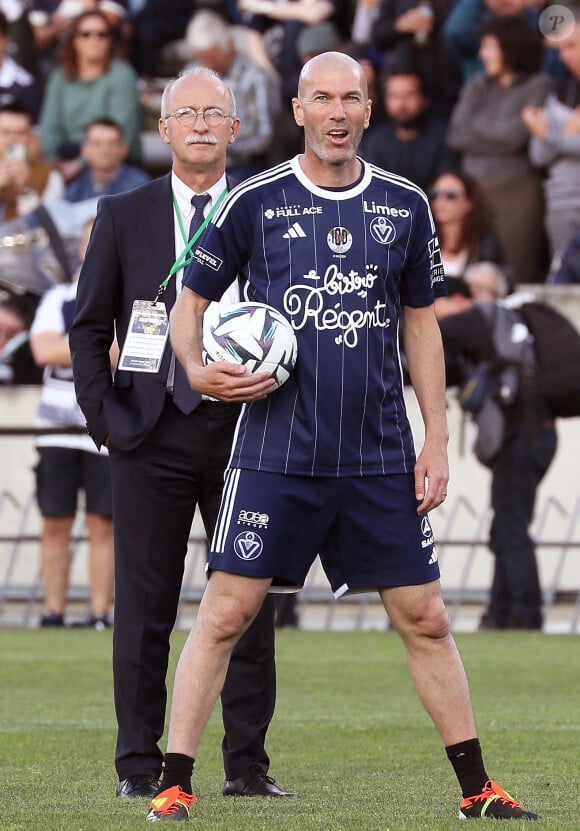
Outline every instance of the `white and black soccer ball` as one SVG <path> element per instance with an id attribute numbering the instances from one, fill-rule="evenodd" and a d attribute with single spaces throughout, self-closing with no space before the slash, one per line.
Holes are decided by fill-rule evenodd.
<path id="1" fill-rule="evenodd" d="M 269 371 L 276 380 L 276 388 L 280 386 L 287 380 L 295 365 L 297 356 L 297 344 L 295 334 L 289 321 L 276 309 L 266 304 L 254 302 L 239 302 L 220 312 L 217 322 L 204 329 L 203 358 L 205 364 L 215 361 L 242 364 L 247 367 L 250 374 L 262 371 Z"/>

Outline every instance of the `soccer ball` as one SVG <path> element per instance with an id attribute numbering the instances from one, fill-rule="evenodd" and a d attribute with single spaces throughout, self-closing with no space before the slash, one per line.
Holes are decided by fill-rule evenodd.
<path id="1" fill-rule="evenodd" d="M 280 387 L 288 378 L 295 365 L 297 354 L 297 344 L 295 335 L 290 323 L 279 311 L 269 305 L 255 302 L 240 302 L 232 305 L 220 313 L 217 323 L 204 331 L 203 358 L 205 364 L 221 361 L 246 365 L 250 374 L 262 371 L 270 371 L 276 382 L 276 388 Z"/>

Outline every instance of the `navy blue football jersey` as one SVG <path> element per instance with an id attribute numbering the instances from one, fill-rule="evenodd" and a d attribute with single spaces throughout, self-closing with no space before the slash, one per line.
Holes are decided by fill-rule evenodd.
<path id="1" fill-rule="evenodd" d="M 323 476 L 351 476 L 411 472 L 415 462 L 414 446 L 405 408 L 399 349 L 399 320 L 402 305 L 420 307 L 432 304 L 436 295 L 445 294 L 445 281 L 432 217 L 425 194 L 409 181 L 363 162 L 362 178 L 346 190 L 325 189 L 312 183 L 302 172 L 297 157 L 240 184 L 232 191 L 198 246 L 182 283 L 205 298 L 217 301 L 238 272 L 241 276 L 243 299 L 274 305 L 291 321 L 298 341 L 298 360 L 289 380 L 267 398 L 244 406 L 233 446 L 230 466 L 300 475 Z"/>

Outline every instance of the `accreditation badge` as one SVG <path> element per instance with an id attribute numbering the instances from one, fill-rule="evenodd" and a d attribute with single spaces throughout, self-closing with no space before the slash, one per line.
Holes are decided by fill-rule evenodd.
<path id="1" fill-rule="evenodd" d="M 154 304 L 150 301 L 140 300 L 135 300 L 133 306 L 127 334 L 118 364 L 118 369 L 136 372 L 157 373 L 159 369 L 169 332 L 169 322 L 165 304 L 160 301 Z"/>

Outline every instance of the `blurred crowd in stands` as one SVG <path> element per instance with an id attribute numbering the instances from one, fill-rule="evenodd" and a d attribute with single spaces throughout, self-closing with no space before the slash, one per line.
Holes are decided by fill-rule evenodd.
<path id="1" fill-rule="evenodd" d="M 242 129 L 229 157 L 228 172 L 239 181 L 301 151 L 302 137 L 293 120 L 291 104 L 301 66 L 312 56 L 328 50 L 345 51 L 363 64 L 373 102 L 372 121 L 360 148 L 363 158 L 415 182 L 428 193 L 440 237 L 443 261 L 449 278 L 460 280 L 468 264 L 484 260 L 504 265 L 511 284 L 579 282 L 580 199 L 580 7 L 567 0 L 554 6 L 541 0 L 93 0 L 0 0 L 0 383 L 37 383 L 40 375 L 26 355 L 26 334 L 41 296 L 54 284 L 70 281 L 78 264 L 75 258 L 84 223 L 93 215 L 99 195 L 122 192 L 170 169 L 170 158 L 157 133 L 160 100 L 165 81 L 193 63 L 208 66 L 228 80 L 234 90 Z"/>

